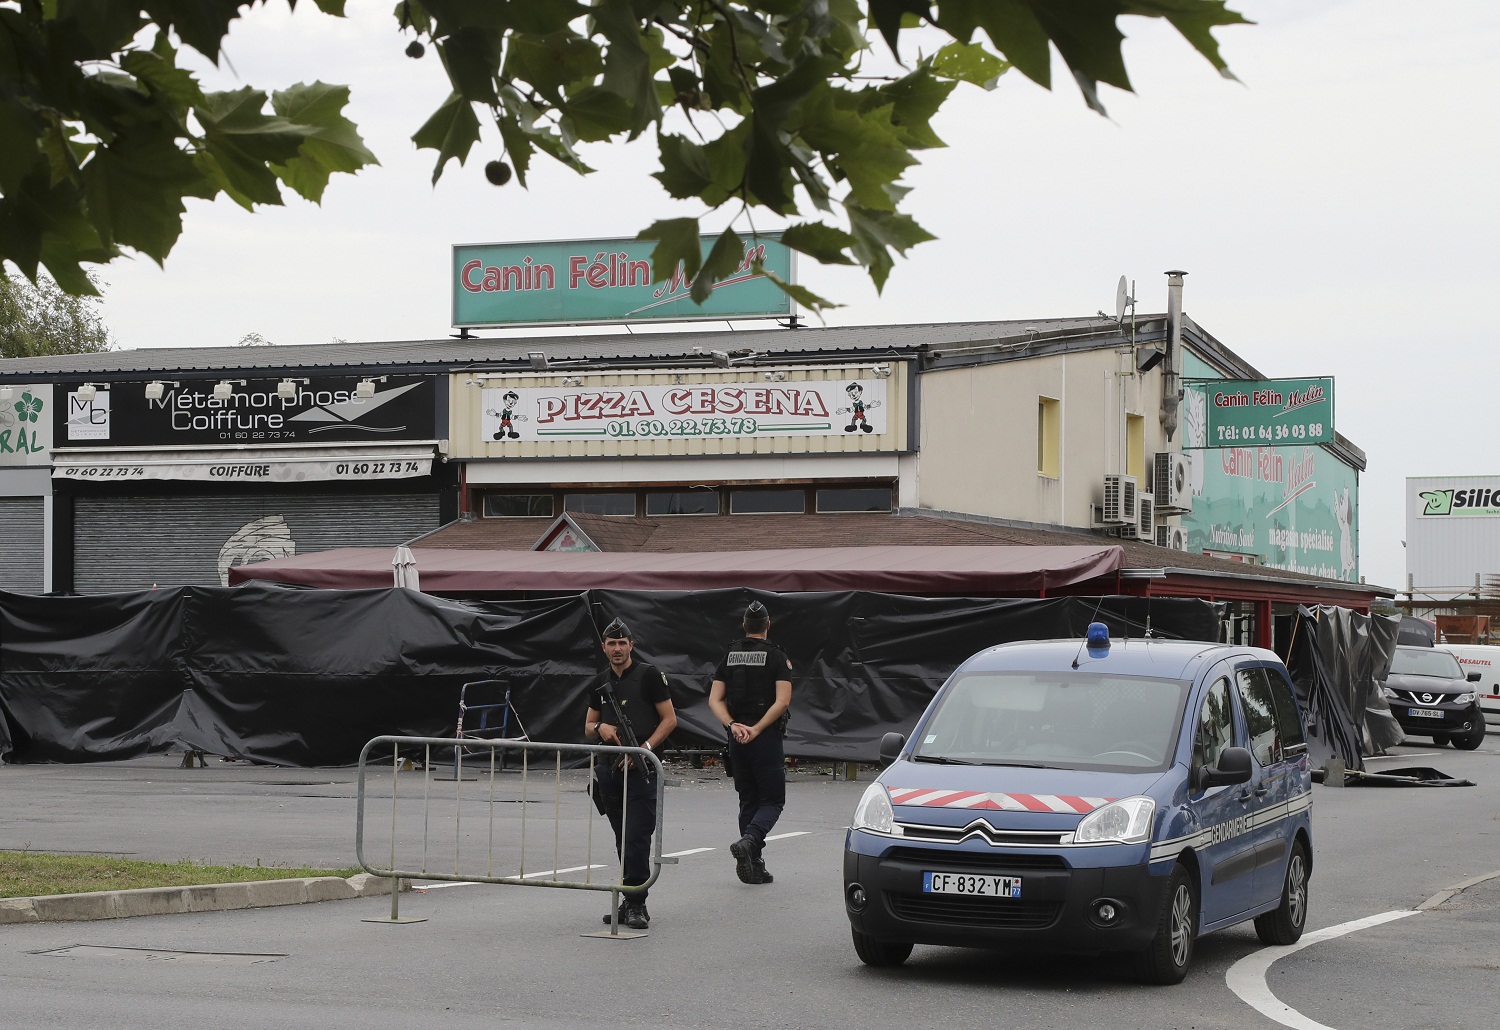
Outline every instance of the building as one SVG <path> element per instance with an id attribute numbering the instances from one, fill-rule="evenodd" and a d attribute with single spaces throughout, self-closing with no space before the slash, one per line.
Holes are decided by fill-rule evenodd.
<path id="1" fill-rule="evenodd" d="M 1089 546 L 1120 556 L 1114 589 L 1225 599 L 1235 636 L 1270 643 L 1274 616 L 1320 601 L 1364 609 L 1381 590 L 1359 584 L 1357 562 L 1359 449 L 1332 430 L 1331 384 L 1296 392 L 1286 409 L 1327 400 L 1314 436 L 1281 437 L 1219 422 L 1263 375 L 1181 312 L 1182 273 L 1170 273 L 1166 314 L 978 323 L 476 339 L 275 347 L 121 352 L 0 361 L 0 386 L 34 410 L 26 443 L 0 455 L 0 500 L 42 562 L 17 563 L 4 574 L 6 589 L 92 592 L 173 584 L 226 582 L 231 567 L 350 546 L 670 552 L 865 545 L 895 539 L 902 545 Z M 1207 447 L 1211 430 L 1235 445 Z"/>

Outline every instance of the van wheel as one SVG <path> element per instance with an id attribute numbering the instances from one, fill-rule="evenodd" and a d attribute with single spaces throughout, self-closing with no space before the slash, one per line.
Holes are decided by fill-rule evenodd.
<path id="1" fill-rule="evenodd" d="M 1158 919 L 1157 931 L 1149 946 L 1136 956 L 1138 976 L 1145 983 L 1167 985 L 1180 983 L 1186 976 L 1194 951 L 1198 919 L 1198 898 L 1193 879 L 1180 863 L 1174 867 Z"/>
<path id="2" fill-rule="evenodd" d="M 1306 920 L 1309 891 L 1308 887 L 1309 871 L 1306 848 L 1299 839 L 1293 845 L 1287 866 L 1280 906 L 1255 918 L 1254 924 L 1257 935 L 1264 944 L 1285 946 L 1297 942 L 1302 935 Z"/>
<path id="3" fill-rule="evenodd" d="M 882 941 L 850 928 L 855 950 L 859 958 L 867 965 L 874 967 L 898 966 L 905 962 L 913 950 L 912 943 Z"/>
<path id="4" fill-rule="evenodd" d="M 1434 746 L 1446 746 L 1449 742 L 1449 738 L 1447 734 L 1433 734 L 1432 741 Z"/>
<path id="5" fill-rule="evenodd" d="M 1484 741 L 1486 732 L 1485 726 L 1482 717 L 1478 717 L 1478 726 L 1466 736 L 1453 738 L 1452 742 L 1455 747 L 1464 750 L 1477 750 Z"/>

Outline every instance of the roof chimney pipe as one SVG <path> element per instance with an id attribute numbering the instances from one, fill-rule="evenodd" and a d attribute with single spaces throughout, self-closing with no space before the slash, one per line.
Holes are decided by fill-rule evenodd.
<path id="1" fill-rule="evenodd" d="M 1167 349 L 1162 375 L 1161 424 L 1167 440 L 1171 440 L 1178 425 L 1178 408 L 1181 397 L 1180 372 L 1182 365 L 1180 350 L 1182 333 L 1182 301 L 1183 279 L 1187 272 L 1180 270 L 1170 270 L 1165 273 L 1168 277 Z"/>

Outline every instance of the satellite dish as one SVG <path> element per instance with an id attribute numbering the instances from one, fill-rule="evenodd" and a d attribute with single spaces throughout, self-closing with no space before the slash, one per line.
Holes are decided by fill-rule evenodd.
<path id="1" fill-rule="evenodd" d="M 1132 301 L 1128 294 L 1127 283 L 1126 277 L 1122 275 L 1119 280 L 1116 293 L 1116 315 L 1117 319 L 1122 319 L 1127 307 Z"/>

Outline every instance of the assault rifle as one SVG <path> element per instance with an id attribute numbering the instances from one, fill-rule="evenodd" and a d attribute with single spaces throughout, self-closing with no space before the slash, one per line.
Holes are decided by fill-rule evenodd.
<path id="1" fill-rule="evenodd" d="M 626 746 L 636 748 L 641 746 L 630 721 L 616 697 L 606 675 L 605 680 L 601 686 L 601 692 L 613 716 L 612 724 L 616 727 L 619 739 Z M 642 756 L 628 756 L 628 760 L 638 768 L 647 783 L 651 783 L 654 773 L 652 766 Z"/>

